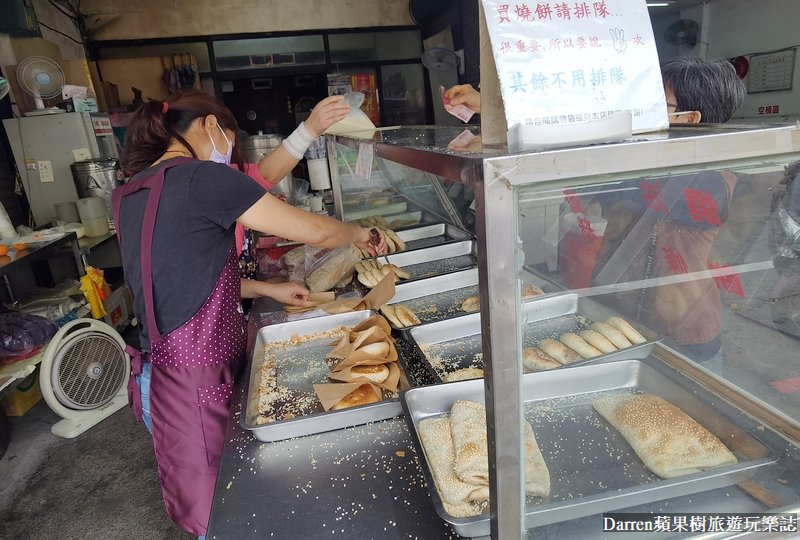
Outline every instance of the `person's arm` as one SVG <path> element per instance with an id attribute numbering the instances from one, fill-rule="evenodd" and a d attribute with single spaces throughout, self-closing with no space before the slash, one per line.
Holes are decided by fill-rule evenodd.
<path id="1" fill-rule="evenodd" d="M 283 202 L 267 193 L 239 217 L 238 222 L 248 228 L 295 241 L 319 247 L 338 247 L 352 244 L 374 255 L 375 251 L 370 243 L 370 229 L 360 227 L 342 222 L 335 219 L 304 211 Z M 378 252 L 384 255 L 387 251 L 384 232 L 379 230 L 380 236 Z"/>
<path id="2" fill-rule="evenodd" d="M 248 298 L 270 297 L 284 304 L 299 306 L 305 306 L 310 294 L 306 288 L 294 283 L 286 283 L 274 284 L 265 282 L 246 279 L 241 279 L 241 298 Z"/>
<path id="3" fill-rule="evenodd" d="M 454 106 L 461 105 L 465 105 L 466 106 L 477 114 L 481 114 L 481 94 L 470 85 L 466 84 L 464 85 L 458 85 L 451 88 L 445 92 L 445 97 L 450 100 L 450 104 Z"/>
<path id="4" fill-rule="evenodd" d="M 330 126 L 344 118 L 350 112 L 350 105 L 341 102 L 344 96 L 332 96 L 317 103 L 308 119 L 304 121 L 305 127 L 312 137 L 316 138 L 327 130 Z M 259 171 L 265 180 L 272 184 L 276 184 L 296 167 L 299 161 L 287 151 L 285 146 L 281 145 L 261 160 L 258 164 Z"/>

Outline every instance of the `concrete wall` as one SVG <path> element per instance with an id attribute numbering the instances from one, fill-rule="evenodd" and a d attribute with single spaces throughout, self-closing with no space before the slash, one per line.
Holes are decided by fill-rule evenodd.
<path id="1" fill-rule="evenodd" d="M 72 21 L 46 0 L 33 0 L 34 10 L 39 21 L 70 37 L 67 37 L 42 26 L 41 31 L 43 40 L 58 46 L 62 60 L 69 60 L 86 58 L 79 31 Z M 20 61 L 24 58 L 18 57 L 16 61 Z"/>
<path id="2" fill-rule="evenodd" d="M 763 0 L 756 2 L 749 0 L 726 0 L 709 4 L 708 58 L 745 56 L 798 45 L 800 38 L 798 23 L 800 19 L 800 3 L 796 0 Z M 796 51 L 793 85 L 793 90 L 750 94 L 746 98 L 743 105 L 734 118 L 757 118 L 763 120 L 776 120 L 800 117 L 800 60 Z M 757 115 L 758 107 L 780 105 L 781 115 Z"/>
<path id="3" fill-rule="evenodd" d="M 90 17 L 87 23 L 93 40 L 137 39 L 224 34 L 293 31 L 344 28 L 413 25 L 408 9 L 408 0 L 231 0 L 225 2 L 205 0 L 173 0 L 168 3 L 158 0 L 82 0 L 81 9 Z"/>
<path id="4" fill-rule="evenodd" d="M 747 56 L 798 45 L 800 38 L 797 28 L 797 22 L 800 18 L 800 3 L 796 0 L 716 0 L 705 4 L 682 10 L 679 14 L 654 20 L 653 25 L 661 62 L 680 54 L 693 54 L 707 59 Z M 796 57 L 793 90 L 749 94 L 733 119 L 776 121 L 800 117 L 800 58 Z M 669 45 L 663 40 L 664 29 L 680 19 L 693 19 L 700 25 L 701 30 L 697 46 L 693 48 Z M 780 105 L 780 115 L 758 115 L 758 107 Z"/>

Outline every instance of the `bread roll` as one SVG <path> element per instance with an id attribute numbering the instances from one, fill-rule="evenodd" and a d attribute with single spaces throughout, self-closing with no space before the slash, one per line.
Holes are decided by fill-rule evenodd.
<path id="1" fill-rule="evenodd" d="M 404 305 L 400 304 L 395 304 L 395 310 L 396 316 L 405 327 L 417 325 L 421 323 L 421 322 L 413 310 Z"/>
<path id="2" fill-rule="evenodd" d="M 385 342 L 377 342 L 371 344 L 362 346 L 357 349 L 356 352 L 360 352 L 376 357 L 385 358 L 389 354 L 391 347 L 389 343 Z"/>
<path id="3" fill-rule="evenodd" d="M 619 317 L 611 317 L 605 322 L 608 324 L 616 328 L 625 335 L 626 338 L 634 344 L 640 344 L 647 341 L 645 337 L 636 330 L 625 320 Z"/>
<path id="4" fill-rule="evenodd" d="M 463 368 L 446 374 L 443 378 L 443 382 L 453 382 L 484 378 L 484 370 L 477 368 Z"/>
<path id="5" fill-rule="evenodd" d="M 486 414 L 484 405 L 475 401 L 460 399 L 453 403 L 450 414 L 451 428 L 455 450 L 454 471 L 459 478 L 468 483 L 478 485 L 489 485 L 488 443 L 487 438 Z"/>
<path id="6" fill-rule="evenodd" d="M 599 350 L 603 353 L 608 353 L 615 352 L 617 349 L 612 343 L 601 334 L 593 330 L 584 330 L 580 335 L 585 341 Z"/>
<path id="7" fill-rule="evenodd" d="M 397 266 L 393 264 L 386 265 L 389 266 L 396 275 L 401 279 L 409 279 L 410 277 L 410 273 L 404 269 Z"/>
<path id="8" fill-rule="evenodd" d="M 592 325 L 591 329 L 601 334 L 605 337 L 615 346 L 619 349 L 630 347 L 633 344 L 618 330 L 609 324 L 598 322 Z"/>
<path id="9" fill-rule="evenodd" d="M 360 262 L 355 265 L 355 270 L 360 274 L 364 274 L 367 270 L 363 262 Z"/>
<path id="10" fill-rule="evenodd" d="M 545 294 L 543 290 L 537 286 L 531 285 L 524 285 L 522 289 L 521 295 L 524 300 L 536 297 Z"/>
<path id="11" fill-rule="evenodd" d="M 366 273 L 361 273 L 359 274 L 358 275 L 358 279 L 360 283 L 369 288 L 375 287 L 376 283 L 371 279 L 371 275 Z"/>
<path id="12" fill-rule="evenodd" d="M 530 347 L 523 350 L 523 367 L 525 372 L 535 372 L 547 370 L 563 366 L 563 365 L 550 356 L 537 348 Z"/>
<path id="13" fill-rule="evenodd" d="M 354 376 L 358 376 L 366 378 L 375 383 L 382 383 L 388 378 L 390 371 L 388 367 L 384 364 L 380 364 L 378 365 L 362 365 L 353 367 L 350 372 Z"/>
<path id="14" fill-rule="evenodd" d="M 385 305 L 380 309 L 383 314 L 389 321 L 392 324 L 397 328 L 403 328 L 404 326 L 397 317 L 395 307 L 391 305 Z"/>
<path id="15" fill-rule="evenodd" d="M 397 252 L 397 248 L 396 245 L 390 236 L 385 234 L 384 236 L 386 241 L 387 247 L 389 253 L 393 253 Z"/>
<path id="16" fill-rule="evenodd" d="M 391 229 L 387 229 L 385 232 L 386 235 L 391 237 L 393 241 L 396 245 L 398 251 L 404 251 L 407 247 L 404 241 Z"/>
<path id="17" fill-rule="evenodd" d="M 375 279 L 376 285 L 381 281 L 382 281 L 385 276 L 383 274 L 380 269 L 376 268 L 373 268 L 371 272 L 373 279 Z"/>
<path id="18" fill-rule="evenodd" d="M 539 348 L 554 359 L 563 364 L 567 364 L 582 360 L 581 355 L 555 340 L 551 339 L 545 339 L 539 343 Z"/>
<path id="19" fill-rule="evenodd" d="M 462 301 L 461 310 L 468 313 L 480 310 L 480 299 L 476 296 L 467 298 L 463 303 Z"/>
<path id="20" fill-rule="evenodd" d="M 444 417 L 423 419 L 418 425 L 417 430 L 421 442 L 437 488 L 440 495 L 446 511 L 454 517 L 469 517 L 479 514 L 477 507 L 470 505 L 469 501 L 489 499 L 488 485 L 478 486 L 463 481 L 456 476 L 453 466 L 455 458 L 455 446 L 453 440 L 450 418 Z"/>
<path id="21" fill-rule="evenodd" d="M 333 410 L 338 410 L 365 404 L 374 403 L 381 400 L 374 390 L 369 384 L 364 384 L 343 398 L 330 409 Z"/>
<path id="22" fill-rule="evenodd" d="M 580 354 L 584 358 L 593 358 L 603 354 L 601 351 L 589 344 L 579 336 L 573 333 L 566 333 L 560 336 L 561 342 Z"/>

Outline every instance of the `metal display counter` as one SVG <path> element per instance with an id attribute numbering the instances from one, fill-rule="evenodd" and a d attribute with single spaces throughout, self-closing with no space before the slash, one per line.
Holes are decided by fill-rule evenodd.
<path id="1" fill-rule="evenodd" d="M 618 535 L 603 531 L 602 512 L 647 513 L 797 513 L 800 506 L 799 476 L 800 402 L 790 388 L 796 375 L 797 337 L 791 332 L 792 294 L 780 288 L 793 267 L 788 263 L 799 239 L 779 235 L 788 222 L 776 197 L 787 189 L 786 167 L 800 160 L 800 126 L 695 126 L 635 137 L 624 143 L 510 155 L 505 148 L 485 148 L 480 152 L 461 152 L 448 146 L 465 128 L 405 128 L 378 132 L 370 142 L 329 135 L 329 156 L 337 210 L 371 212 L 394 203 L 423 213 L 419 224 L 475 225 L 491 504 L 485 512 L 493 539 L 608 538 Z M 614 310 L 620 317 L 664 337 L 647 361 L 661 362 L 708 391 L 708 407 L 744 420 L 737 425 L 765 445 L 778 460 L 754 469 L 752 478 L 724 488 L 710 484 L 701 492 L 649 494 L 646 505 L 623 508 L 619 504 L 597 505 L 592 516 L 524 521 L 538 503 L 585 504 L 586 493 L 552 489 L 549 501 L 525 498 L 522 422 L 537 423 L 536 412 L 525 408 L 524 392 L 550 379 L 522 373 L 529 310 L 521 296 L 526 274 L 533 272 L 562 289 Z M 260 443 L 238 426 L 244 405 L 241 380 L 235 396 L 209 529 L 209 538 L 445 538 L 456 535 L 438 516 L 423 477 L 427 457 L 415 453 L 416 427 L 400 418 L 278 443 Z M 373 185 L 354 174 L 351 166 L 365 145 L 371 145 L 375 158 Z M 619 446 L 627 443 L 588 406 L 589 420 Z M 703 529 L 659 534 L 659 538 L 683 538 L 709 534 Z M 567 453 L 550 462 L 568 472 L 571 460 L 591 459 Z M 431 383 L 424 368 L 407 370 L 418 386 Z M 639 486 L 648 491 L 670 484 L 650 475 Z M 541 437 L 545 462 L 556 450 L 557 440 Z M 714 539 L 747 536 L 746 532 L 729 529 L 714 533 Z M 593 486 L 593 495 L 614 499 L 614 491 Z M 644 467 L 628 447 L 625 459 L 638 468 Z M 562 478 L 551 470 L 554 486 Z M 410 221 L 394 215 L 398 224 Z M 408 349 L 399 341 L 400 355 Z"/>

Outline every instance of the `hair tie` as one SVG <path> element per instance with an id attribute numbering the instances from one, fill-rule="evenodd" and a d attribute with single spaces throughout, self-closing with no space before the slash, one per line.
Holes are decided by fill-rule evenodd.
<path id="1" fill-rule="evenodd" d="M 163 102 L 162 113 L 164 115 L 166 114 L 169 108 L 169 104 L 167 102 Z"/>

